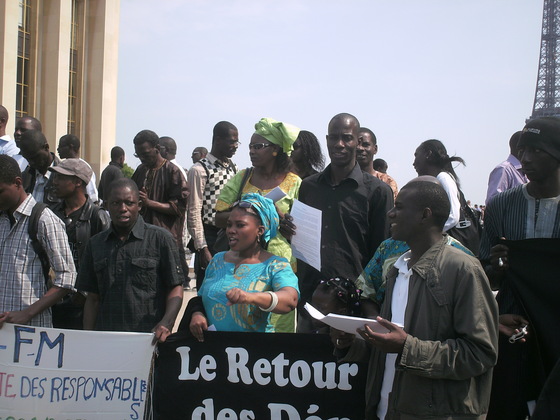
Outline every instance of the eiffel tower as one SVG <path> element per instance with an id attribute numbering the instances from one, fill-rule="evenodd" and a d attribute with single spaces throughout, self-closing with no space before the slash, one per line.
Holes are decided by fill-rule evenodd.
<path id="1" fill-rule="evenodd" d="M 539 66 L 535 97 L 531 119 L 547 116 L 555 116 L 560 117 L 560 0 L 544 0 Z"/>

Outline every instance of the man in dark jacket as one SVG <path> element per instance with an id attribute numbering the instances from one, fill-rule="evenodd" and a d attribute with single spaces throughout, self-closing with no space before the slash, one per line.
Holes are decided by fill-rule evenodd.
<path id="1" fill-rule="evenodd" d="M 435 182 L 414 180 L 401 189 L 393 208 L 388 214 L 393 239 L 407 242 L 410 249 L 397 260 L 387 275 L 387 293 L 377 321 L 386 332 L 375 332 L 367 326 L 358 332 L 372 347 L 367 388 L 367 419 L 483 419 L 488 409 L 491 387 L 492 369 L 497 359 L 498 323 L 497 305 L 481 265 L 474 257 L 447 245 L 442 230 L 449 213 L 449 201 L 444 189 Z M 351 352 L 357 348 L 356 343 L 351 347 Z"/>
<path id="2" fill-rule="evenodd" d="M 116 146 L 111 149 L 111 160 L 109 164 L 103 171 L 100 179 L 98 191 L 99 193 L 99 198 L 102 200 L 107 200 L 109 193 L 109 187 L 112 182 L 116 180 L 124 177 L 122 170 L 124 165 L 125 159 L 125 152 L 120 146 Z"/>
<path id="3" fill-rule="evenodd" d="M 92 175 L 92 168 L 84 161 L 77 158 L 69 158 L 60 162 L 60 165 L 48 168 L 53 174 L 53 192 L 61 201 L 53 206 L 52 210 L 65 224 L 66 230 L 76 269 L 79 270 L 80 260 L 86 244 L 92 236 L 108 228 L 110 224 L 110 219 L 107 213 L 99 208 L 85 192 Z M 65 297 L 63 302 L 53 306 L 53 325 L 57 328 L 63 328 L 82 329 L 82 315 L 85 298 L 79 293 L 71 293 Z"/>
<path id="4" fill-rule="evenodd" d="M 77 271 L 79 267 L 79 263 L 85 246 L 90 237 L 108 228 L 110 224 L 110 219 L 107 213 L 99 208 L 86 193 L 86 187 L 91 178 L 92 170 L 88 164 L 80 159 L 72 158 L 61 161 L 59 165 L 48 168 L 53 174 L 53 192 L 61 201 L 52 207 L 52 211 L 64 221 Z"/>

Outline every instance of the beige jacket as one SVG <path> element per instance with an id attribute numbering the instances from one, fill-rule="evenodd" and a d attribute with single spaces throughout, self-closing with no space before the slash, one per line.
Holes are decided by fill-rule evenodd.
<path id="1" fill-rule="evenodd" d="M 412 268 L 413 273 L 410 279 L 408 302 L 405 315 L 405 331 L 409 334 L 397 363 L 393 389 L 389 397 L 389 407 L 386 419 L 428 418 L 433 419 L 472 419 L 483 418 L 488 409 L 491 388 L 492 368 L 497 360 L 498 332 L 498 309 L 485 274 L 478 260 L 446 244 L 446 240 L 442 240 L 428 250 Z M 384 372 L 385 354 L 375 349 L 371 353 L 366 392 L 366 418 L 375 419 Z M 381 310 L 381 317 L 390 319 L 392 294 L 398 270 L 393 267 L 387 275 L 387 294 Z"/>

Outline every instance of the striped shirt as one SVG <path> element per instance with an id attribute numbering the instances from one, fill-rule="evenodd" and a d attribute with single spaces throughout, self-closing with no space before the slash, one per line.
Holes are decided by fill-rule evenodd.
<path id="1" fill-rule="evenodd" d="M 29 194 L 13 214 L 15 221 L 14 225 L 10 227 L 10 220 L 5 212 L 0 212 L 0 312 L 23 310 L 39 300 L 46 293 L 47 288 L 39 257 L 34 251 L 28 233 L 29 219 L 36 200 Z M 54 285 L 73 290 L 76 272 L 65 229 L 64 223 L 47 208 L 43 212 L 39 220 L 37 237 L 48 256 L 51 267 L 55 274 Z M 52 327 L 52 318 L 50 308 L 30 319 L 29 325 L 43 327 Z"/>
<path id="2" fill-rule="evenodd" d="M 509 240 L 519 240 L 537 238 L 560 238 L 560 196 L 551 198 L 535 199 L 527 193 L 527 183 L 498 194 L 491 199 L 485 211 L 484 228 L 480 250 L 480 260 L 490 260 L 490 249 L 498 243 L 499 238 L 504 237 Z"/>

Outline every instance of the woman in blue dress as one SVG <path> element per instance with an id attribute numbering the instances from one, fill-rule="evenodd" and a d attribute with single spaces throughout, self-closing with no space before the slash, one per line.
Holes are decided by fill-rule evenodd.
<path id="1" fill-rule="evenodd" d="M 255 193 L 244 194 L 240 202 L 234 206 L 227 222 L 226 234 L 229 241 L 230 250 L 216 254 L 207 267 L 205 278 L 199 292 L 204 310 L 193 311 L 189 327 L 190 331 L 199 341 L 203 341 L 203 334 L 211 325 L 218 331 L 273 332 L 269 319 L 270 313 L 286 314 L 296 308 L 299 295 L 298 281 L 287 259 L 267 252 L 265 248 L 268 241 L 276 235 L 278 227 L 278 216 L 272 200 Z"/>

